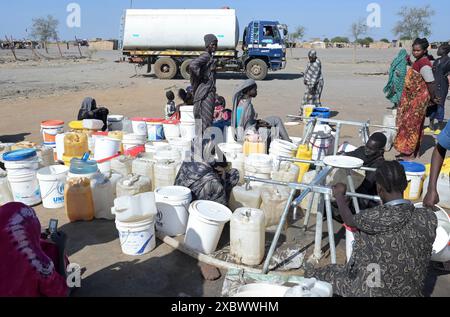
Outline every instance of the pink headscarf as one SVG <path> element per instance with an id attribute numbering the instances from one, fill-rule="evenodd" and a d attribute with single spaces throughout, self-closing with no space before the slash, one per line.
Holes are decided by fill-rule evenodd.
<path id="1" fill-rule="evenodd" d="M 0 282 L 0 296 L 63 296 L 67 295 L 67 287 L 64 278 L 56 272 L 54 263 L 50 257 L 44 252 L 43 247 L 48 253 L 53 255 L 57 254 L 57 246 L 41 240 L 41 225 L 33 209 L 21 203 L 8 203 L 0 208 Z"/>

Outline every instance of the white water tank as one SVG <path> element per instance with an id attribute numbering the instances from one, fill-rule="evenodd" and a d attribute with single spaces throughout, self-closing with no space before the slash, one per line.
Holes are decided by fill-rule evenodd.
<path id="1" fill-rule="evenodd" d="M 204 36 L 209 33 L 216 35 L 219 41 L 218 46 L 218 50 L 235 50 L 239 40 L 239 26 L 235 10 L 233 9 L 215 9 L 211 10 L 197 9 L 177 9 L 173 10 L 161 9 L 145 9 L 139 10 L 131 9 L 126 11 L 123 44 L 123 50 L 165 50 L 169 49 L 184 50 L 205 50 Z"/>
<path id="2" fill-rule="evenodd" d="M 231 219 L 230 230 L 230 255 L 239 263 L 252 266 L 258 265 L 263 261 L 265 250 L 265 217 L 263 212 L 259 209 L 245 208 L 239 208 L 234 213 Z"/>

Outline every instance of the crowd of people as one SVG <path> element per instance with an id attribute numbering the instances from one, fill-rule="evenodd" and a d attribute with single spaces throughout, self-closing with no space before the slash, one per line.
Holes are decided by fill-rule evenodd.
<path id="1" fill-rule="evenodd" d="M 381 196 L 382 205 L 360 200 L 361 213 L 356 214 L 345 195 L 347 188 L 341 183 L 333 187 L 333 193 L 336 200 L 336 217 L 347 226 L 356 229 L 355 241 L 350 261 L 344 265 L 335 265 L 319 268 L 307 265 L 305 277 L 313 277 L 332 283 L 335 294 L 342 296 L 422 296 L 437 225 L 437 218 L 430 208 L 438 203 L 437 180 L 447 151 L 450 147 L 450 128 L 448 124 L 438 136 L 438 144 L 433 153 L 430 181 L 423 208 L 418 209 L 409 201 L 405 200 L 403 194 L 408 185 L 404 169 L 398 161 L 385 161 L 384 152 L 387 140 L 383 133 L 374 133 L 365 145 L 346 155 L 363 159 L 364 166 L 376 168 L 376 172 L 368 172 L 361 186 L 357 189 L 358 193 Z M 194 107 L 196 136 L 192 143 L 192 158 L 184 161 L 174 184 L 190 188 L 195 199 L 213 200 L 226 205 L 232 188 L 239 182 L 239 171 L 227 168 L 227 162 L 216 160 L 215 135 L 206 136 L 205 131 L 215 125 L 232 127 L 234 139 L 241 142 L 247 133 L 267 134 L 268 142 L 275 138 L 291 141 L 280 117 L 258 118 L 254 103 L 258 93 L 256 82 L 250 79 L 242 82 L 237 88 L 233 97 L 232 110 L 227 110 L 225 99 L 216 92 L 216 62 L 213 56 L 219 44 L 216 36 L 209 34 L 204 37 L 206 51 L 190 64 L 191 86 L 177 92 L 183 104 L 175 105 L 175 93 L 171 91 L 166 92 L 167 104 L 164 109 L 166 119 L 179 119 L 181 106 L 190 105 Z M 0 295 L 29 296 L 65 296 L 69 294 L 65 278 L 68 261 L 64 254 L 65 238 L 62 233 L 41 233 L 40 224 L 33 209 L 19 203 L 11 203 L 0 207 L 0 237 L 2 260 L 0 267 Z M 385 91 L 398 110 L 397 119 L 398 131 L 395 146 L 400 153 L 399 159 L 410 159 L 417 156 L 427 111 L 430 117 L 430 130 L 439 131 L 442 127 L 444 106 L 448 91 L 449 44 L 441 46 L 438 52 L 439 58 L 433 61 L 428 51 L 429 43 L 424 39 L 417 39 L 413 45 L 414 64 L 403 49 L 392 64 L 389 82 Z M 320 61 L 315 51 L 311 51 L 304 81 L 307 89 L 302 104 L 322 105 L 320 100 L 324 83 Z M 106 124 L 108 109 L 98 106 L 93 98 L 86 98 L 78 115 L 78 120 L 92 118 L 102 120 Z M 205 279 L 214 280 L 220 278 L 220 271 L 209 265 L 201 264 L 201 270 Z M 374 286 L 367 283 L 371 271 L 366 268 L 375 262 L 380 272 L 380 282 Z"/>

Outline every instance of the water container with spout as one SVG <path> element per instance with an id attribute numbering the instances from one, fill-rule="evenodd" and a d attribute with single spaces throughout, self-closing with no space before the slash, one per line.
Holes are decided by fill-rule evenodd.
<path id="1" fill-rule="evenodd" d="M 272 180 L 291 183 L 297 182 L 299 175 L 299 167 L 296 165 L 292 163 L 288 162 L 282 162 L 280 163 L 280 167 L 278 170 L 274 170 L 272 173 Z"/>
<path id="2" fill-rule="evenodd" d="M 230 209 L 233 211 L 243 207 L 258 209 L 261 204 L 261 187 L 252 187 L 246 188 L 246 186 L 237 186 L 233 188 L 230 199 Z"/>
<path id="3" fill-rule="evenodd" d="M 299 145 L 297 153 L 296 158 L 302 160 L 312 160 L 313 154 L 312 148 L 308 145 Z M 299 168 L 300 168 L 299 172 L 298 183 L 302 183 L 303 179 L 303 176 L 308 172 L 310 168 L 310 164 L 308 163 L 296 163 Z"/>
<path id="4" fill-rule="evenodd" d="M 132 172 L 133 174 L 142 176 L 147 177 L 153 182 L 154 178 L 154 163 L 156 163 L 152 160 L 147 159 L 143 158 L 136 158 L 132 163 Z"/>
<path id="5" fill-rule="evenodd" d="M 110 211 L 115 215 L 117 221 L 124 222 L 138 222 L 143 221 L 150 218 L 153 219 L 155 218 L 157 213 L 157 209 L 155 201 L 155 197 L 154 193 L 148 192 L 132 196 L 125 196 L 119 197 L 114 200 L 114 205 Z"/>
<path id="6" fill-rule="evenodd" d="M 245 208 L 239 208 L 234 213 L 231 219 L 230 230 L 230 254 L 238 264 L 242 263 L 243 264 L 253 266 L 259 265 L 262 261 L 264 257 L 265 247 L 265 217 L 263 212 L 259 209 Z"/>
<path id="7" fill-rule="evenodd" d="M 260 209 L 264 212 L 266 223 L 266 227 L 278 225 L 282 214 L 286 206 L 289 195 L 289 190 L 285 188 L 281 187 L 267 186 L 263 186 L 261 190 L 261 199 L 262 201 Z"/>
<path id="8" fill-rule="evenodd" d="M 118 182 L 117 187 L 117 197 L 126 196 L 131 196 L 143 193 L 152 191 L 151 182 L 149 178 L 144 176 L 136 175 L 130 175 L 124 178 Z"/>
<path id="9" fill-rule="evenodd" d="M 66 166 L 70 166 L 71 158 L 81 158 L 87 152 L 89 152 L 89 148 L 88 137 L 85 133 L 67 133 L 64 138 L 64 151 L 63 160 Z"/>
<path id="10" fill-rule="evenodd" d="M 181 166 L 181 154 L 175 150 L 170 151 L 161 151 L 157 153 L 154 157 L 156 161 L 154 168 L 154 188 L 158 188 L 162 187 L 173 186 L 175 182 L 178 172 Z"/>
<path id="11" fill-rule="evenodd" d="M 65 188 L 64 201 L 65 199 L 65 208 L 67 216 L 71 222 L 80 221 L 90 221 L 94 219 L 95 215 L 94 202 L 91 187 L 91 183 L 89 178 L 83 177 L 78 177 L 74 178 L 69 178 L 66 183 Z"/>
<path id="12" fill-rule="evenodd" d="M 256 134 L 245 137 L 246 138 L 243 147 L 243 153 L 247 156 L 251 154 L 266 154 L 267 152 L 267 146 L 266 142 L 262 140 L 260 136 Z"/>
<path id="13" fill-rule="evenodd" d="M 132 173 L 132 164 L 133 158 L 125 156 L 120 156 L 111 160 L 111 172 L 119 174 L 125 177 Z"/>
<path id="14" fill-rule="evenodd" d="M 103 175 L 99 173 L 91 180 L 91 187 L 93 195 L 95 212 L 95 219 L 102 219 L 113 220 L 114 216 L 111 212 L 111 208 L 114 203 L 114 197 L 113 186 L 110 180 Z"/>

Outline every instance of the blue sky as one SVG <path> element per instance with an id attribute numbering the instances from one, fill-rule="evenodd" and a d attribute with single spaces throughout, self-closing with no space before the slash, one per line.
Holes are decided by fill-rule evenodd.
<path id="1" fill-rule="evenodd" d="M 450 1 L 446 0 L 345 0 L 340 1 L 326 0 L 216 0 L 133 0 L 133 8 L 217 8 L 228 6 L 237 10 L 241 28 L 253 19 L 276 20 L 288 24 L 291 30 L 300 25 L 306 26 L 306 39 L 316 37 L 350 36 L 350 24 L 360 18 L 366 18 L 369 14 L 366 10 L 367 5 L 372 2 L 377 2 L 381 7 L 381 28 L 371 28 L 368 34 L 376 39 L 384 38 L 395 39 L 391 31 L 398 18 L 396 14 L 403 5 L 412 6 L 422 6 L 430 4 L 437 14 L 432 18 L 433 26 L 433 33 L 430 40 L 450 40 Z M 0 21 L 0 36 L 3 40 L 4 35 L 11 35 L 18 39 L 26 37 L 26 29 L 30 29 L 32 19 L 50 14 L 58 18 L 61 23 L 59 29 L 60 38 L 64 39 L 101 37 L 102 38 L 118 38 L 120 33 L 120 20 L 123 10 L 130 7 L 130 0 L 17 0 L 13 1 L 1 0 L 0 5 L 0 10 L 2 17 Z M 81 28 L 67 28 L 66 23 L 67 14 L 66 9 L 68 3 L 77 2 L 81 7 Z"/>

